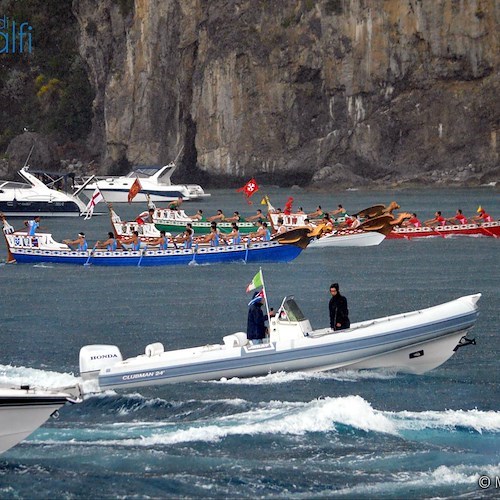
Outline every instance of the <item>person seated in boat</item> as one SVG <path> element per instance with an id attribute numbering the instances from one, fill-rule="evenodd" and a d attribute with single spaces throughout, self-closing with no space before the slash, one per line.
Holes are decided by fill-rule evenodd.
<path id="1" fill-rule="evenodd" d="M 307 214 L 309 218 L 319 218 L 323 216 L 323 211 L 320 205 L 319 204 L 315 211 L 308 214 Z"/>
<path id="2" fill-rule="evenodd" d="M 479 207 L 477 211 L 478 215 L 471 218 L 471 220 L 477 222 L 478 224 L 484 222 L 493 222 L 493 218 L 481 207 Z"/>
<path id="3" fill-rule="evenodd" d="M 338 204 L 337 208 L 335 210 L 331 211 L 331 214 L 338 217 L 344 217 L 347 215 L 347 211 L 346 210 L 343 206 L 342 204 Z"/>
<path id="4" fill-rule="evenodd" d="M 358 216 L 356 215 L 351 215 L 353 216 L 349 216 L 349 217 L 351 221 L 349 228 L 351 229 L 355 229 L 359 227 L 361 224 L 361 222 Z"/>
<path id="5" fill-rule="evenodd" d="M 321 223 L 324 224 L 325 228 L 324 227 L 324 232 L 332 232 L 334 228 L 334 222 L 331 218 L 328 212 L 326 212 L 323 216 Z"/>
<path id="6" fill-rule="evenodd" d="M 24 221 L 24 224 L 27 228 L 27 235 L 30 236 L 34 236 L 37 230 L 40 226 L 40 216 L 36 216 L 32 219 Z"/>
<path id="7" fill-rule="evenodd" d="M 304 221 L 304 225 L 311 228 L 317 227 L 315 225 L 310 222 L 309 218 L 305 218 Z"/>
<path id="8" fill-rule="evenodd" d="M 140 250 L 141 245 L 141 241 L 137 230 L 134 230 L 131 237 L 122 240 L 121 243 L 123 244 L 127 244 L 131 245 L 131 250 L 136 251 Z"/>
<path id="9" fill-rule="evenodd" d="M 63 240 L 63 243 L 69 246 L 76 245 L 76 250 L 79 251 L 85 251 L 88 249 L 88 245 L 86 240 L 85 237 L 85 233 L 81 232 L 80 232 L 75 240 Z"/>
<path id="10" fill-rule="evenodd" d="M 243 219 L 240 215 L 238 211 L 234 211 L 232 216 L 224 219 L 225 222 L 239 222 L 243 221 Z"/>
<path id="11" fill-rule="evenodd" d="M 220 241 L 220 235 L 217 227 L 216 222 L 212 222 L 211 224 L 210 233 L 202 238 L 201 243 L 209 243 L 211 247 L 212 246 L 214 247 L 219 245 Z"/>
<path id="12" fill-rule="evenodd" d="M 460 224 L 458 225 L 468 224 L 467 218 L 466 218 L 461 209 L 457 209 L 456 213 L 454 217 L 448 218 L 446 219 L 449 223 L 454 224 Z"/>
<path id="13" fill-rule="evenodd" d="M 188 223 L 183 233 L 175 238 L 173 241 L 175 246 L 176 243 L 181 243 L 185 249 L 189 249 L 192 248 L 192 247 L 194 232 L 193 228 L 191 223 Z"/>
<path id="14" fill-rule="evenodd" d="M 225 220 L 225 215 L 224 215 L 222 210 L 220 208 L 215 215 L 207 218 L 207 220 L 211 222 L 213 221 L 217 222 L 218 221 L 220 222 Z"/>
<path id="15" fill-rule="evenodd" d="M 416 213 L 412 213 L 412 216 L 407 220 L 402 223 L 403 226 L 419 228 L 422 227 L 422 223 L 421 222 L 418 218 Z"/>
<path id="16" fill-rule="evenodd" d="M 166 207 L 170 210 L 179 210 L 179 209 L 183 202 L 183 198 L 182 197 L 178 197 L 177 200 L 175 200 L 169 203 L 170 204 Z"/>
<path id="17" fill-rule="evenodd" d="M 266 336 L 265 316 L 262 310 L 263 300 L 263 292 L 256 291 L 248 305 L 249 307 L 247 319 L 247 338 L 251 344 L 262 344 Z"/>
<path id="18" fill-rule="evenodd" d="M 233 245 L 240 244 L 241 242 L 241 238 L 239 230 L 239 228 L 236 222 L 233 222 L 231 225 L 232 229 L 231 233 L 225 234 L 221 233 L 220 236 L 225 241 L 231 240 Z"/>
<path id="19" fill-rule="evenodd" d="M 283 218 L 279 217 L 277 221 L 276 235 L 277 234 L 281 234 L 287 231 L 286 225 L 285 227 L 284 224 Z"/>
<path id="20" fill-rule="evenodd" d="M 258 222 L 258 228 L 256 232 L 252 233 L 249 234 L 250 238 L 253 238 L 260 239 L 263 241 L 269 241 L 271 235 L 267 222 Z"/>
<path id="21" fill-rule="evenodd" d="M 299 207 L 299 209 L 294 213 L 298 214 L 302 214 L 301 215 L 305 214 L 304 209 L 303 211 L 303 207 Z"/>
<path id="22" fill-rule="evenodd" d="M 150 208 L 146 211 L 145 211 L 138 215 L 139 216 L 135 219 L 138 224 L 141 225 L 148 223 L 153 223 L 153 219 L 155 211 L 155 209 L 154 208 Z"/>
<path id="23" fill-rule="evenodd" d="M 263 222 L 265 220 L 265 216 L 263 214 L 261 209 L 257 209 L 256 214 L 248 217 L 247 216 L 245 220 L 249 222 L 255 222 L 259 221 Z"/>
<path id="24" fill-rule="evenodd" d="M 203 210 L 199 209 L 196 213 L 195 215 L 189 217 L 193 220 L 199 221 L 201 222 L 206 221 L 206 219 L 203 214 Z"/>
<path id="25" fill-rule="evenodd" d="M 424 225 L 429 227 L 436 226 L 442 226 L 446 225 L 446 219 L 442 216 L 441 211 L 437 211 L 434 218 L 426 221 L 425 220 Z"/>
<path id="26" fill-rule="evenodd" d="M 361 221 L 359 220 L 358 216 L 354 215 L 346 215 L 344 220 L 345 221 L 338 224 L 338 228 L 343 229 L 354 229 L 360 226 L 361 225 Z"/>
<path id="27" fill-rule="evenodd" d="M 108 232 L 108 239 L 102 242 L 98 240 L 95 247 L 98 249 L 105 249 L 109 251 L 114 251 L 117 249 L 118 245 L 117 241 L 113 232 Z"/>
<path id="28" fill-rule="evenodd" d="M 330 287 L 330 292 L 331 296 L 329 304 L 330 327 L 335 331 L 350 328 L 350 324 L 348 306 L 346 297 L 341 296 L 338 283 L 333 283 Z"/>
<path id="29" fill-rule="evenodd" d="M 160 236 L 148 242 L 148 247 L 159 247 L 160 250 L 167 250 L 169 241 L 168 237 L 166 236 L 166 232 L 163 230 L 160 231 Z"/>

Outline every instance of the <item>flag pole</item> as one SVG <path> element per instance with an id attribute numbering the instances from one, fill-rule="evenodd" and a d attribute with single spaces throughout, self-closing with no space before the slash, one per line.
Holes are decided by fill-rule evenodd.
<path id="1" fill-rule="evenodd" d="M 270 318 L 268 302 L 267 297 L 267 293 L 266 293 L 264 280 L 262 270 L 260 267 L 259 270 L 261 276 L 262 282 L 262 286 L 264 293 L 264 297 L 267 313 L 268 321 L 270 325 Z"/>

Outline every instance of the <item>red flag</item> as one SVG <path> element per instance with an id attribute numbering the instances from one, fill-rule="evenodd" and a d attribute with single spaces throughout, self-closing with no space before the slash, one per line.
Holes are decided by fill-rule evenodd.
<path id="1" fill-rule="evenodd" d="M 246 198 L 248 203 L 251 204 L 251 203 L 248 199 L 259 190 L 259 186 L 257 184 L 256 179 L 252 178 L 242 187 L 238 189 L 237 188 L 237 192 L 243 192 Z"/>
<path id="2" fill-rule="evenodd" d="M 136 178 L 134 182 L 130 188 L 128 195 L 128 203 L 131 203 L 133 199 L 142 189 L 141 182 L 140 184 L 139 178 Z"/>

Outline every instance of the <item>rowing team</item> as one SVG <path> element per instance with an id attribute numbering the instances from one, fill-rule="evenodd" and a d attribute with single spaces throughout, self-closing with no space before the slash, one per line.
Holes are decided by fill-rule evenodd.
<path id="1" fill-rule="evenodd" d="M 478 215 L 474 216 L 469 219 L 466 218 L 461 209 L 457 209 L 456 213 L 453 217 L 447 218 L 443 217 L 441 211 L 435 212 L 435 217 L 426 221 L 423 223 L 417 218 L 417 214 L 413 213 L 410 219 L 403 223 L 403 226 L 409 226 L 418 228 L 424 226 L 431 227 L 438 226 L 442 226 L 450 224 L 456 224 L 461 225 L 471 223 L 493 222 L 495 220 L 480 206 L 477 211 Z"/>
<path id="2" fill-rule="evenodd" d="M 186 249 L 192 248 L 193 244 L 199 244 L 213 246 L 218 246 L 223 243 L 227 245 L 229 240 L 233 244 L 238 244 L 242 243 L 242 238 L 239 232 L 238 226 L 234 221 L 232 224 L 232 231 L 227 234 L 221 233 L 217 227 L 217 223 L 212 221 L 209 235 L 194 238 L 194 231 L 191 223 L 187 223 L 185 230 L 180 234 L 174 237 L 162 230 L 159 237 L 147 240 L 146 246 L 162 250 L 168 250 L 170 241 L 176 249 L 180 245 Z M 113 232 L 108 232 L 108 238 L 104 241 L 97 241 L 93 249 L 104 249 L 110 251 L 114 251 L 127 245 L 133 250 L 139 250 L 144 247 L 144 242 L 142 242 L 138 232 L 135 229 L 130 237 L 117 240 Z M 266 222 L 259 221 L 257 231 L 246 235 L 246 241 L 269 241 L 271 237 L 271 233 Z M 84 251 L 88 250 L 88 244 L 86 240 L 85 233 L 80 232 L 75 240 L 63 240 L 63 243 L 69 246 L 74 246 L 77 251 Z"/>

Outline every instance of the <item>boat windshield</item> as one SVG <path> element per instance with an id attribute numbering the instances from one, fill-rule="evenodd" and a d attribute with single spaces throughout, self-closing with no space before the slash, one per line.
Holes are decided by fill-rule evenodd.
<path id="1" fill-rule="evenodd" d="M 305 320 L 306 318 L 299 307 L 295 301 L 293 297 L 287 297 L 284 301 L 282 307 L 285 311 L 289 321 L 299 322 Z"/>
<path id="2" fill-rule="evenodd" d="M 133 178 L 137 177 L 142 178 L 147 178 L 152 176 L 156 174 L 162 167 L 138 167 L 133 170 L 133 171 L 129 173 L 126 177 Z"/>
<path id="3" fill-rule="evenodd" d="M 0 188 L 5 189 L 28 189 L 32 188 L 32 186 L 28 184 L 19 182 L 11 181 L 5 181 L 7 182 L 0 181 Z"/>

